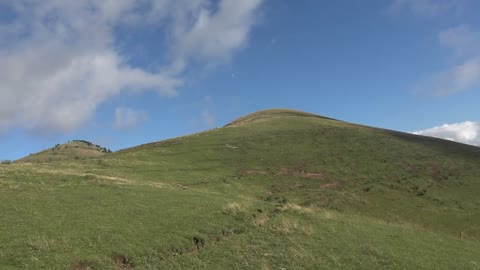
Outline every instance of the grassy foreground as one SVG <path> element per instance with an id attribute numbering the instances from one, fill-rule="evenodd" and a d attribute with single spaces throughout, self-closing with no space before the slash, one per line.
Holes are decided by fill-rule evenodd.
<path id="1" fill-rule="evenodd" d="M 144 145 L 114 153 L 74 158 L 69 153 L 58 159 L 45 159 L 42 153 L 33 160 L 0 166 L 0 269 L 330 269 L 480 269 L 480 149 L 451 142 L 390 131 L 365 127 L 294 111 L 276 110 L 257 113 L 234 122 L 227 127 L 185 137 Z"/>

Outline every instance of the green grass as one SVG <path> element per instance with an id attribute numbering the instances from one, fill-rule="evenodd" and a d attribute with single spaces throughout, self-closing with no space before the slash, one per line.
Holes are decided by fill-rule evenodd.
<path id="1" fill-rule="evenodd" d="M 74 161 L 76 161 L 84 159 L 100 157 L 107 153 L 112 151 L 107 149 L 91 143 L 87 141 L 76 140 L 63 144 L 58 144 L 55 146 L 35 154 L 32 154 L 17 161 L 18 162 L 40 163 L 45 162 Z"/>
<path id="2" fill-rule="evenodd" d="M 185 137 L 144 145 L 110 154 L 83 158 L 39 159 L 0 166 L 0 269 L 348 269 L 480 269 L 480 187 L 479 148 L 436 139 L 365 127 L 294 111 L 275 110 L 257 113 L 236 121 L 227 127 Z"/>

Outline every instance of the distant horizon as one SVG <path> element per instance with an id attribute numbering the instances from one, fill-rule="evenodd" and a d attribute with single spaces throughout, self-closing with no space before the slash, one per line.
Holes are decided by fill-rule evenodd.
<path id="1" fill-rule="evenodd" d="M 220 128 L 228 127 L 228 125 L 248 115 L 260 112 L 266 112 L 276 110 L 282 110 L 291 111 L 310 114 L 310 112 L 300 111 L 295 109 L 289 108 L 271 108 L 269 109 L 261 109 L 257 111 L 241 116 L 223 125 L 218 126 L 209 128 L 201 131 L 196 132 L 163 139 L 158 141 L 153 141 L 145 142 L 135 145 L 128 146 L 123 148 L 112 148 L 106 147 L 100 144 L 80 138 L 71 139 L 64 142 L 60 142 L 56 144 L 40 150 L 32 152 L 27 155 L 14 159 L 4 159 L 0 161 L 15 161 L 25 157 L 33 155 L 53 148 L 58 145 L 63 145 L 68 144 L 74 142 L 88 142 L 100 147 L 116 152 L 144 145 L 175 139 L 186 137 L 197 134 Z M 432 138 L 441 139 L 452 142 L 456 143 L 465 144 L 454 140 L 453 139 L 443 138 L 426 134 L 421 134 L 414 132 L 406 132 L 395 130 L 390 129 L 386 129 L 387 130 L 399 132 Z M 353 123 L 338 119 L 327 116 L 314 114 L 315 115 L 320 117 L 324 117 L 328 119 L 336 120 L 356 125 L 363 125 L 360 123 Z M 385 129 L 383 127 L 367 126 L 372 128 Z M 469 146 L 479 147 L 478 145 L 464 144 Z"/>
<path id="2" fill-rule="evenodd" d="M 480 147 L 480 19 L 478 13 L 480 2 L 468 0 L 427 0 L 317 1 L 255 0 L 137 1 L 105 2 L 44 0 L 25 5 L 17 1 L 0 3 L 0 147 L 0 160 L 14 160 L 71 139 L 84 139 L 114 150 L 186 135 L 221 126 L 243 115 L 268 108 L 290 108 L 363 125 L 441 138 Z"/>

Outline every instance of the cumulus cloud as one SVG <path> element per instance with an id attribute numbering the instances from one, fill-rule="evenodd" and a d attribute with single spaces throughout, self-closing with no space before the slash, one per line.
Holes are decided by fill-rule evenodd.
<path id="1" fill-rule="evenodd" d="M 129 108 L 117 108 L 115 111 L 115 127 L 119 129 L 132 129 L 140 125 L 146 121 L 148 120 L 148 115 L 145 111 L 141 110 L 137 110 Z"/>
<path id="2" fill-rule="evenodd" d="M 12 16 L 0 21 L 0 132 L 16 125 L 35 131 L 52 132 L 71 131 L 79 127 L 93 115 L 97 107 L 112 97 L 128 91 L 154 91 L 163 96 L 175 95 L 184 82 L 183 74 L 194 59 L 204 65 L 226 61 L 239 49 L 246 44 L 262 0 L 222 0 L 218 1 L 208 0 L 113 0 L 97 1 L 19 0 L 0 3 Z M 174 35 L 165 53 L 169 62 L 152 70 L 133 66 L 128 62 L 128 58 L 115 48 L 118 42 L 115 32 L 120 26 L 141 27 L 150 24 L 162 26 L 164 36 Z"/>
<path id="3" fill-rule="evenodd" d="M 231 57 L 232 53 L 244 46 L 247 41 L 248 35 L 251 28 L 255 22 L 255 11 L 263 0 L 237 0 L 239 1 L 224 0 L 219 3 L 218 10 L 215 14 L 211 10 L 204 8 L 200 9 L 197 20 L 189 26 L 188 19 L 182 16 L 178 16 L 175 26 L 174 32 L 177 46 L 176 52 L 181 59 L 192 57 L 203 59 L 208 59 L 225 60 Z"/>
<path id="4" fill-rule="evenodd" d="M 465 121 L 467 122 L 448 124 L 428 129 L 421 131 L 413 132 L 413 134 L 428 136 L 433 137 L 440 138 L 462 143 L 473 145 L 480 146 L 480 122 Z"/>

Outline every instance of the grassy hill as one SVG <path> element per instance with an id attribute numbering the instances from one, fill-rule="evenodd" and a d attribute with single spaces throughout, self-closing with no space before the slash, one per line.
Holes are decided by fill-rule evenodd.
<path id="1" fill-rule="evenodd" d="M 184 137 L 143 145 L 94 158 L 56 162 L 20 163 L 0 166 L 0 264 L 3 269 L 434 269 L 480 269 L 480 148 L 437 139 L 356 125 L 301 112 L 282 110 L 269 110 L 243 117 L 226 127 Z"/>
<path id="2" fill-rule="evenodd" d="M 59 144 L 49 149 L 28 156 L 17 161 L 20 162 L 35 162 L 33 163 L 46 162 L 71 161 L 90 158 L 97 158 L 111 152 L 109 149 L 100 146 L 87 141 L 79 140 L 75 140 L 64 144 Z"/>
<path id="3" fill-rule="evenodd" d="M 265 120 L 271 120 L 272 118 L 276 118 L 281 117 L 279 118 L 296 117 L 310 117 L 315 118 L 335 120 L 333 119 L 317 115 L 300 111 L 288 109 L 271 109 L 267 110 L 264 110 L 252 113 L 245 116 L 241 117 L 226 125 L 226 127 L 230 126 L 231 127 L 246 125 L 247 124 L 259 122 Z"/>

